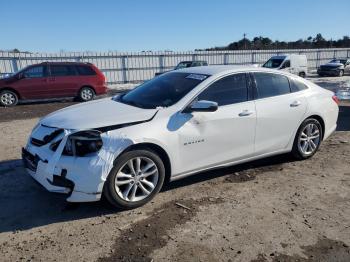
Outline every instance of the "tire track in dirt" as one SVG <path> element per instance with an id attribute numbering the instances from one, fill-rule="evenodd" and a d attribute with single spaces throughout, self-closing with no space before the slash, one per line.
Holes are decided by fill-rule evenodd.
<path id="1" fill-rule="evenodd" d="M 135 223 L 128 228 L 121 230 L 121 237 L 117 239 L 114 247 L 113 252 L 110 256 L 98 259 L 100 262 L 121 261 L 152 261 L 150 256 L 154 250 L 164 247 L 172 237 L 167 232 L 172 229 L 189 221 L 196 215 L 200 207 L 209 205 L 222 203 L 224 199 L 218 198 L 203 198 L 198 200 L 188 199 L 190 200 L 173 201 L 166 203 L 156 210 L 147 218 Z"/>

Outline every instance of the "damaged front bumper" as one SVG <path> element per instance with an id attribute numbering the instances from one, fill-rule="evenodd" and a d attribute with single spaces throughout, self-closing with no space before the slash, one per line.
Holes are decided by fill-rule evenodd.
<path id="1" fill-rule="evenodd" d="M 28 173 L 40 184 L 45 187 L 48 191 L 52 192 L 61 193 L 65 193 L 67 194 L 72 192 L 74 188 L 74 183 L 71 181 L 65 178 L 66 170 L 62 170 L 60 175 L 49 174 L 46 170 L 47 170 L 47 165 L 48 161 L 40 159 L 39 155 L 33 155 L 28 151 L 24 148 L 22 148 L 22 157 L 23 163 Z"/>
<path id="2" fill-rule="evenodd" d="M 103 184 L 104 182 L 99 174 L 85 174 L 90 176 L 90 178 L 86 177 L 77 176 L 68 171 L 70 166 L 68 165 L 64 168 L 60 166 L 67 164 L 67 161 L 60 161 L 56 167 L 55 167 L 53 172 L 49 172 L 49 161 L 40 157 L 36 154 L 31 152 L 24 148 L 22 150 L 22 160 L 27 172 L 33 178 L 49 192 L 66 194 L 68 195 L 67 202 L 91 202 L 100 200 L 102 192 Z M 82 172 L 78 174 L 82 176 Z"/>
<path id="3" fill-rule="evenodd" d="M 50 192 L 68 194 L 67 202 L 90 202 L 100 200 L 102 194 L 104 183 L 110 171 L 113 167 L 113 161 L 129 143 L 124 143 L 126 140 L 115 134 L 108 132 L 104 133 L 102 137 L 103 145 L 99 152 L 85 157 L 73 156 L 69 156 L 62 154 L 64 148 L 68 137 L 74 133 L 72 131 L 61 133 L 54 139 L 48 143 L 38 145 L 37 141 L 43 141 L 46 135 L 55 132 L 55 129 L 50 127 L 39 126 L 33 130 L 32 134 L 27 143 L 26 147 L 22 149 L 22 157 L 24 165 L 28 173 L 40 184 Z M 60 140 L 61 141 L 56 151 L 51 150 L 49 145 Z"/>

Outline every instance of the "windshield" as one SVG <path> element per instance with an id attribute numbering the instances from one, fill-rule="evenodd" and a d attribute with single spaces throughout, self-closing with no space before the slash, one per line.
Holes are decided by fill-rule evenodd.
<path id="1" fill-rule="evenodd" d="M 338 63 L 345 64 L 346 62 L 346 60 L 339 59 L 341 60 L 337 59 L 334 59 L 329 62 L 331 63 Z"/>
<path id="2" fill-rule="evenodd" d="M 16 75 L 23 72 L 29 68 L 31 66 L 27 66 L 18 71 L 12 74 L 15 75 Z"/>
<path id="3" fill-rule="evenodd" d="M 278 68 L 284 60 L 284 58 L 272 58 L 268 60 L 263 66 L 263 67 L 268 68 Z"/>
<path id="4" fill-rule="evenodd" d="M 191 67 L 192 62 L 181 62 L 176 66 L 175 70 L 181 69 L 184 68 Z"/>
<path id="5" fill-rule="evenodd" d="M 173 105 L 181 99 L 194 88 L 200 83 L 208 77 L 208 75 L 175 72 L 171 72 L 154 78 L 146 82 L 129 92 L 121 96 L 114 98 L 114 100 L 123 103 L 138 107 L 147 109 L 151 109 L 159 107 L 167 107 Z"/>

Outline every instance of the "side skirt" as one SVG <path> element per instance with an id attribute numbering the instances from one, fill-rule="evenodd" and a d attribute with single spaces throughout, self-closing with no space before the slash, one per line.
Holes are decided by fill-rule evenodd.
<path id="1" fill-rule="evenodd" d="M 270 153 L 268 153 L 248 158 L 236 161 L 228 162 L 217 165 L 215 165 L 208 167 L 200 169 L 190 171 L 190 172 L 183 173 L 172 176 L 171 175 L 170 181 L 175 181 L 204 171 L 207 171 L 221 168 L 231 166 L 248 162 L 268 157 L 272 156 L 287 153 L 292 151 L 289 149 L 284 149 L 282 150 L 277 151 Z"/>

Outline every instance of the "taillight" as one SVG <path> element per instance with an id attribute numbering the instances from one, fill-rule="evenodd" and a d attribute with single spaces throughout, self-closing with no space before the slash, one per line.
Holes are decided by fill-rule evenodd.
<path id="1" fill-rule="evenodd" d="M 103 73 L 101 71 L 99 75 L 100 77 L 100 78 L 103 83 L 103 85 L 106 81 L 106 79 Z"/>
<path id="2" fill-rule="evenodd" d="M 335 102 L 338 106 L 340 102 L 339 101 L 338 97 L 335 95 L 333 95 L 332 98 L 334 102 Z"/>

